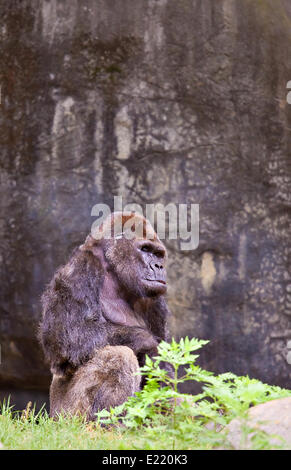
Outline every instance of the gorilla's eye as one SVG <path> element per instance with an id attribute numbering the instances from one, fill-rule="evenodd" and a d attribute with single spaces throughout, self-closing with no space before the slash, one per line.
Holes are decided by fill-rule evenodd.
<path id="1" fill-rule="evenodd" d="M 149 245 L 144 245 L 141 247 L 141 251 L 146 252 L 151 252 L 151 246 Z"/>

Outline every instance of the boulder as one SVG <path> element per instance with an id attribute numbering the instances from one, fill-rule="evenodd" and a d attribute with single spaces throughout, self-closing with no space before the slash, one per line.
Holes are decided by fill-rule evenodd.
<path id="1" fill-rule="evenodd" d="M 228 432 L 227 436 L 230 443 L 235 449 L 251 449 L 253 444 L 251 440 L 257 432 L 255 431 L 262 431 L 263 433 L 267 433 L 268 440 L 271 445 L 271 447 L 275 449 L 283 445 L 285 449 L 291 449 L 291 397 L 273 400 L 253 407 L 249 410 L 247 420 L 234 419 L 226 428 Z M 250 432 L 246 440 L 244 440 L 242 429 L 242 425 L 255 430 L 254 432 Z"/>

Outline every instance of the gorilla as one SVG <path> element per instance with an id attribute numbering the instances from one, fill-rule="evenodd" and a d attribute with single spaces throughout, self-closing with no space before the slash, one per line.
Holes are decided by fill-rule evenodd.
<path id="1" fill-rule="evenodd" d="M 166 249 L 148 221 L 139 214 L 132 212 L 115 212 L 108 217 L 93 235 L 89 234 L 84 244 L 75 249 L 68 263 L 57 270 L 42 297 L 43 314 L 39 329 L 39 338 L 47 361 L 50 365 L 53 376 L 50 388 L 50 414 L 53 418 L 62 412 L 72 414 L 79 413 L 86 416 L 87 420 L 94 420 L 96 412 L 104 408 L 108 409 L 121 404 L 144 386 L 144 381 L 138 373 L 139 367 L 144 365 L 146 355 L 152 357 L 156 355 L 159 342 L 168 339 L 167 322 L 169 312 L 165 299 L 166 287 Z M 159 365 L 172 373 L 169 364 L 164 363 Z M 120 228 L 120 232 L 116 234 L 116 226 Z"/>

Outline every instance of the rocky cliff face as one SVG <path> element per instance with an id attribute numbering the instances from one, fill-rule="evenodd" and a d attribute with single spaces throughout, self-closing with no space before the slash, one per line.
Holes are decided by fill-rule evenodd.
<path id="1" fill-rule="evenodd" d="M 216 372 L 231 371 L 289 387 L 290 365 L 287 361 L 287 339 L 291 338 L 290 197 L 291 106 L 286 103 L 286 84 L 291 78 L 291 9 L 289 1 L 217 0 L 85 0 L 0 1 L 1 47 L 0 75 L 1 91 L 0 119 L 1 235 L 1 272 L 0 337 L 2 357 L 0 369 L 1 387 L 46 390 L 50 378 L 35 338 L 36 327 L 40 316 L 39 298 L 56 267 L 65 262 L 73 247 L 82 242 L 92 223 L 91 207 L 98 202 L 113 204 L 113 195 L 122 195 L 125 203 L 194 203 L 200 205 L 200 242 L 197 250 L 181 252 L 175 242 L 166 242 L 169 252 L 169 303 L 173 313 L 171 328 L 176 337 L 191 335 L 212 340 L 201 357 L 201 363 Z"/>

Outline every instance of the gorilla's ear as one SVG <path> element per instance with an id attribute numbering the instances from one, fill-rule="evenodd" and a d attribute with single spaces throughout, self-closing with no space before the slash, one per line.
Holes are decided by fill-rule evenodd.
<path id="1" fill-rule="evenodd" d="M 84 252 L 89 252 L 93 254 L 93 256 L 99 260 L 102 267 L 105 271 L 106 271 L 108 267 L 108 263 L 105 258 L 104 253 L 105 248 L 104 245 L 104 240 L 101 239 L 99 240 L 94 239 L 91 234 L 89 234 L 86 239 L 84 243 L 84 244 L 79 246 L 79 250 L 80 250 Z"/>

